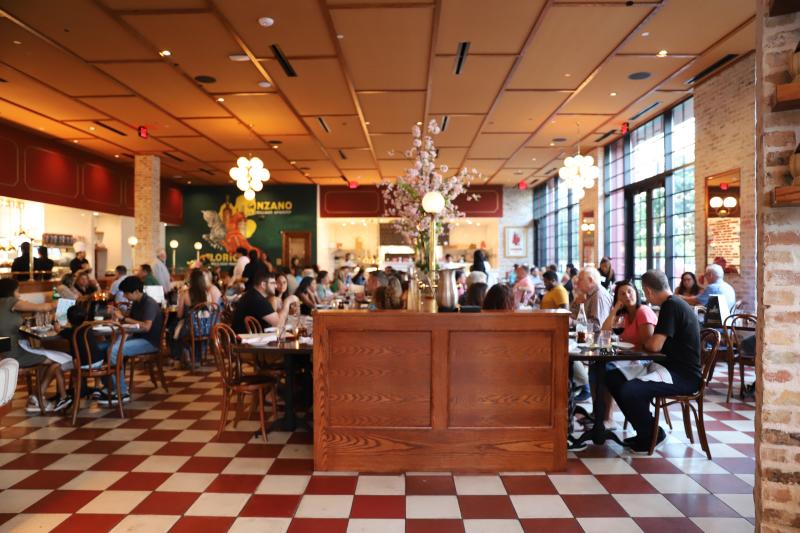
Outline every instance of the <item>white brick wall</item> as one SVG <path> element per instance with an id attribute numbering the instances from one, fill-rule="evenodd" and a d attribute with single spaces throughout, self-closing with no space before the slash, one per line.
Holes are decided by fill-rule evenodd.
<path id="1" fill-rule="evenodd" d="M 739 275 L 727 274 L 725 279 L 734 286 L 738 298 L 745 301 L 747 309 L 755 309 L 755 284 L 756 276 L 755 243 L 755 73 L 755 54 L 751 54 L 695 89 L 694 103 L 696 135 L 695 153 L 696 205 L 695 215 L 696 235 L 696 269 L 699 275 L 704 271 L 706 260 L 706 178 L 733 169 L 740 169 L 741 181 L 740 191 L 741 227 L 741 269 Z"/>
<path id="2" fill-rule="evenodd" d="M 503 215 L 498 226 L 498 258 L 490 258 L 490 263 L 498 270 L 498 279 L 503 279 L 506 273 L 510 271 L 515 263 L 533 264 L 533 194 L 532 187 L 522 191 L 517 187 L 503 188 Z M 505 257 L 505 248 L 504 227 L 527 227 L 527 250 L 528 254 L 526 258 L 517 257 L 509 258 Z"/>

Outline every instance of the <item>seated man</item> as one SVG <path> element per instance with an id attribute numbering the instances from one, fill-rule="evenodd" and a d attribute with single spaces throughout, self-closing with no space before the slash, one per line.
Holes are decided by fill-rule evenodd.
<path id="1" fill-rule="evenodd" d="M 284 325 L 293 303 L 299 307 L 299 298 L 294 295 L 287 296 L 280 311 L 276 312 L 267 299 L 268 295 L 276 293 L 276 282 L 275 277 L 264 272 L 258 272 L 254 275 L 251 287 L 243 293 L 236 304 L 232 321 L 232 327 L 236 333 L 248 333 L 245 324 L 245 317 L 249 316 L 257 318 L 261 321 L 262 327 L 280 327 Z"/>
<path id="2" fill-rule="evenodd" d="M 701 378 L 700 345 L 700 327 L 695 313 L 686 302 L 672 294 L 666 275 L 659 270 L 649 270 L 640 279 L 648 302 L 661 307 L 654 333 L 644 345 L 646 351 L 663 353 L 668 357 L 661 362 L 638 367 L 628 367 L 610 371 L 607 376 L 607 388 L 637 433 L 635 437 L 625 439 L 625 444 L 635 453 L 648 453 L 651 443 L 654 419 L 650 411 L 651 399 L 663 395 L 692 394 L 699 389 Z M 657 445 L 667 437 L 662 429 L 658 428 Z"/>
<path id="3" fill-rule="evenodd" d="M 118 309 L 114 308 L 114 316 L 123 324 L 137 325 L 138 329 L 133 332 L 129 332 L 124 344 L 123 353 L 125 357 L 151 353 L 160 351 L 161 333 L 163 325 L 163 315 L 161 306 L 152 298 L 144 292 L 143 282 L 137 277 L 129 276 L 120 283 L 119 288 L 127 300 L 131 302 L 129 311 L 126 316 Z M 123 370 L 120 385 L 124 403 L 130 400 L 125 381 L 125 373 Z M 115 363 L 119 351 L 115 348 L 111 363 Z M 100 345 L 100 350 L 106 350 L 107 343 Z M 115 395 L 111 402 L 117 401 Z"/>
<path id="4" fill-rule="evenodd" d="M 686 301 L 689 305 L 700 305 L 707 306 L 711 296 L 721 295 L 725 297 L 727 305 L 732 309 L 736 302 L 736 297 L 734 288 L 724 280 L 724 270 L 720 265 L 712 264 L 707 267 L 705 274 L 706 285 L 702 292 L 695 296 L 687 295 L 678 297 Z"/>
<path id="5" fill-rule="evenodd" d="M 542 275 L 545 287 L 547 291 L 542 297 L 540 304 L 541 310 L 560 309 L 568 309 L 569 305 L 569 296 L 567 291 L 559 282 L 557 273 L 553 271 L 547 270 Z"/>
<path id="6" fill-rule="evenodd" d="M 389 279 L 385 272 L 378 270 L 376 270 L 369 273 L 369 276 L 366 282 L 363 294 L 357 294 L 355 298 L 359 301 L 364 301 L 368 295 L 371 298 L 379 287 L 387 287 Z"/>
<path id="7" fill-rule="evenodd" d="M 123 265 L 118 265 L 115 269 L 115 277 L 110 287 L 110 292 L 113 297 L 115 302 L 119 303 L 123 303 L 127 302 L 122 292 L 119 288 L 121 282 L 128 277 L 127 268 Z"/>
<path id="8" fill-rule="evenodd" d="M 527 305 L 529 301 L 535 292 L 535 284 L 531 275 L 529 275 L 528 267 L 525 265 L 519 265 L 516 270 L 516 280 L 513 286 L 513 294 L 515 307 L 519 307 L 521 305 Z"/>
<path id="9" fill-rule="evenodd" d="M 152 267 L 148 264 L 142 264 L 139 269 L 138 276 L 141 280 L 144 286 L 159 286 L 160 284 L 156 278 L 153 273 Z"/>

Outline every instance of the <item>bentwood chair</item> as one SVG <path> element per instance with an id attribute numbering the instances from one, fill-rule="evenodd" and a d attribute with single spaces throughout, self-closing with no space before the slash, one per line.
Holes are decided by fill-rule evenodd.
<path id="1" fill-rule="evenodd" d="M 220 323 L 221 310 L 218 304 L 210 303 L 201 303 L 191 308 L 188 313 L 187 318 L 189 329 L 189 333 L 186 338 L 189 354 L 191 371 L 194 372 L 196 363 L 202 363 L 208 351 L 208 346 L 212 330 L 215 325 Z"/>
<path id="2" fill-rule="evenodd" d="M 72 343 L 73 362 L 74 366 L 72 377 L 73 389 L 73 404 L 72 425 L 76 425 L 77 418 L 81 400 L 81 390 L 83 379 L 114 377 L 119 386 L 123 370 L 123 352 L 125 344 L 126 334 L 121 325 L 116 322 L 110 321 L 91 322 L 86 321 L 73 332 Z M 91 347 L 90 336 L 95 334 L 93 328 L 99 326 L 106 328 L 105 336 L 108 343 L 104 359 L 97 366 L 89 364 L 82 364 L 79 354 L 84 353 L 91 362 Z M 122 399 L 121 387 L 117 386 L 116 389 L 118 409 L 120 418 L 125 418 Z M 116 363 L 112 363 L 116 341 L 120 341 L 117 351 Z M 108 407 L 113 408 L 111 395 L 108 395 Z"/>
<path id="3" fill-rule="evenodd" d="M 716 353 L 721 341 L 720 332 L 714 329 L 707 328 L 702 330 L 700 335 L 701 347 L 701 367 L 702 371 L 700 385 L 698 391 L 692 394 L 684 395 L 672 395 L 655 398 L 654 402 L 656 407 L 652 441 L 649 452 L 651 456 L 657 443 L 659 424 L 659 414 L 662 408 L 666 415 L 669 406 L 678 404 L 682 408 L 684 428 L 690 443 L 694 443 L 693 433 L 691 427 L 690 411 L 694 417 L 701 446 L 706 453 L 708 460 L 712 459 L 704 425 L 703 406 L 706 381 L 716 359 Z M 691 402 L 698 404 L 696 408 Z"/>
<path id="4" fill-rule="evenodd" d="M 157 351 L 125 357 L 126 364 L 130 366 L 130 378 L 128 382 L 128 388 L 131 395 L 134 393 L 135 387 L 134 372 L 136 363 L 143 362 L 147 368 L 152 383 L 154 388 L 158 388 L 158 381 L 160 380 L 162 386 L 167 393 L 168 389 L 163 369 L 163 360 L 164 356 L 169 354 L 168 348 L 165 348 L 166 344 L 167 326 L 168 313 L 164 312 L 161 332 Z"/>
<path id="5" fill-rule="evenodd" d="M 220 424 L 216 438 L 220 438 L 227 424 L 228 412 L 234 393 L 237 398 L 237 402 L 234 421 L 234 429 L 240 420 L 243 407 L 244 395 L 249 394 L 253 396 L 252 403 L 258 402 L 261 432 L 265 442 L 267 442 L 267 429 L 264 408 L 265 395 L 269 394 L 272 407 L 272 416 L 270 420 L 277 419 L 277 381 L 272 377 L 258 374 L 250 375 L 243 375 L 238 357 L 234 350 L 237 343 L 235 333 L 231 327 L 225 324 L 215 324 L 212 330 L 211 338 L 216 365 L 219 372 L 223 390 L 223 398 Z"/>
<path id="6" fill-rule="evenodd" d="M 731 399 L 733 391 L 733 384 L 735 368 L 738 362 L 740 378 L 740 398 L 744 398 L 745 393 L 744 370 L 745 365 L 750 366 L 755 366 L 755 352 L 741 344 L 744 339 L 755 334 L 757 323 L 757 317 L 751 314 L 743 313 L 741 314 L 731 315 L 725 320 L 723 328 L 728 350 L 728 382 L 727 403 Z"/>
<path id="7" fill-rule="evenodd" d="M 263 333 L 263 327 L 260 321 L 256 317 L 250 316 L 246 316 L 244 319 L 245 328 L 248 334 L 256 334 Z"/>

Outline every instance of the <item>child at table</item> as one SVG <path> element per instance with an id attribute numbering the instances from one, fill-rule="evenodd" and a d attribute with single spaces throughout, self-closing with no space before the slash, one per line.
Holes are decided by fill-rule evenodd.
<path id="1" fill-rule="evenodd" d="M 87 333 L 88 349 L 82 338 L 78 340 L 78 355 L 82 369 L 91 365 L 94 367 L 99 365 L 105 358 L 105 353 L 99 346 L 93 332 Z M 85 309 L 81 306 L 72 306 L 67 312 L 67 318 L 69 326 L 60 330 L 58 334 L 69 342 L 69 351 L 74 356 L 73 336 L 75 331 L 87 320 L 87 314 Z"/>

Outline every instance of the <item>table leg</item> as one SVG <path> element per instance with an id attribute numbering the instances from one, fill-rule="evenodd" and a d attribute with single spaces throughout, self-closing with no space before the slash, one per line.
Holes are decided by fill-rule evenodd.
<path id="1" fill-rule="evenodd" d="M 605 412 L 606 408 L 604 399 L 606 372 L 606 362 L 595 362 L 596 372 L 596 379 L 593 398 L 594 423 L 592 428 L 586 431 L 577 439 L 576 444 L 581 444 L 590 440 L 596 445 L 600 445 L 604 444 L 606 440 L 610 439 L 621 445 L 623 444 L 617 435 L 612 431 L 606 429 L 604 424 Z"/>
<path id="2" fill-rule="evenodd" d="M 288 355 L 284 357 L 284 365 L 286 376 L 286 382 L 283 395 L 285 412 L 284 416 L 273 421 L 269 428 L 269 431 L 294 431 L 299 428 L 310 431 L 311 429 L 307 421 L 303 418 L 297 416 L 295 408 L 294 394 L 297 366 L 297 356 L 290 356 Z M 255 435 L 260 438 L 261 434 L 259 430 Z"/>

